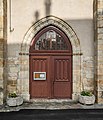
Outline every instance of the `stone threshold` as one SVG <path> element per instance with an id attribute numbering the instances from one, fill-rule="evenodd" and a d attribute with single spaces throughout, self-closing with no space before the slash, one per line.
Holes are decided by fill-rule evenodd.
<path id="1" fill-rule="evenodd" d="M 70 99 L 50 99 L 38 98 L 40 99 L 37 98 L 35 99 L 30 99 L 29 103 L 30 102 L 39 103 L 67 103 L 65 102 L 70 103 L 77 103 L 77 101 Z"/>

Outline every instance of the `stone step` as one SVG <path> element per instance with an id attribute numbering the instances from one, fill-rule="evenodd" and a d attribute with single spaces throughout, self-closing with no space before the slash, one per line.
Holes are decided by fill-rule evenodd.
<path id="1" fill-rule="evenodd" d="M 31 99 L 30 102 L 37 103 L 77 103 L 77 101 L 70 99 Z"/>

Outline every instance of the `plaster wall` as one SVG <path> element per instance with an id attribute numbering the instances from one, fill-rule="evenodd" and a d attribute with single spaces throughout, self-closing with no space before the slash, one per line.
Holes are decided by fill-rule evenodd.
<path id="1" fill-rule="evenodd" d="M 17 0 L 12 0 L 11 9 L 11 18 L 12 26 L 10 27 L 14 28 L 14 30 L 11 35 L 10 33 L 11 39 L 10 38 L 9 43 L 14 43 L 18 42 L 20 43 L 23 38 L 24 34 L 25 34 L 32 24 L 36 22 L 36 20 L 40 19 L 46 16 L 46 12 L 45 1 L 47 0 L 39 0 L 41 1 L 35 0 L 21 0 L 23 1 Z M 82 22 L 82 25 L 80 21 L 84 21 L 84 31 L 85 29 L 85 25 L 89 26 L 88 27 L 88 31 L 91 31 L 91 28 L 90 24 L 92 24 L 91 21 L 93 18 L 93 0 L 85 0 L 87 1 L 81 0 L 65 0 L 65 2 L 62 0 L 51 0 L 50 11 L 50 15 L 53 15 L 60 18 L 64 20 L 67 20 L 68 24 L 69 24 L 70 19 L 72 22 L 73 20 L 76 21 L 73 25 L 73 21 L 72 23 L 74 30 L 76 26 L 77 32 L 81 27 L 82 26 L 83 28 L 83 22 Z M 9 1 L 8 3 L 8 11 L 9 9 Z M 36 15 L 36 12 L 38 12 L 38 15 Z M 90 20 L 90 22 L 89 24 L 88 20 Z M 11 21 L 8 21 L 8 25 L 9 23 Z M 79 35 L 80 33 L 82 37 L 82 35 L 80 32 Z M 78 29 L 77 27 L 78 25 Z M 8 16 L 9 18 L 9 15 Z M 86 22 L 87 21 L 87 24 Z M 86 28 L 87 30 L 87 27 Z"/>
<path id="2" fill-rule="evenodd" d="M 80 41 L 81 47 L 84 55 L 90 56 L 92 55 L 93 57 L 93 0 L 85 0 L 87 1 L 81 0 L 66 0 L 65 2 L 62 0 L 53 0 L 51 1 L 50 10 L 50 14 L 60 18 L 66 21 L 75 31 Z M 11 6 L 11 27 L 10 25 L 10 18 L 8 21 L 8 28 L 9 30 L 10 26 L 12 30 L 14 27 L 14 31 L 8 33 L 8 44 L 20 44 L 22 41 L 25 34 L 30 27 L 31 26 L 37 21 L 35 20 L 41 19 L 41 18 L 46 16 L 46 8 L 45 4 L 46 0 L 39 0 L 41 1 L 35 0 L 21 0 L 23 1 L 17 0 L 13 0 Z M 8 4 L 8 11 L 9 9 L 9 2 Z M 38 15 L 36 15 L 36 12 L 38 12 Z M 10 51 L 9 53 L 11 53 L 11 51 L 12 50 L 7 50 Z M 10 14 L 9 12 L 7 13 Z M 9 15 L 8 16 L 9 19 Z M 7 48 L 9 49 L 9 47 Z"/>
<path id="3" fill-rule="evenodd" d="M 51 0 L 50 4 L 47 3 L 47 8 L 46 5 L 46 0 L 21 0 L 23 1 L 17 0 L 12 0 L 11 7 L 11 17 L 10 14 L 10 4 L 8 0 L 8 83 L 7 90 L 13 92 L 11 91 L 16 91 L 17 87 L 16 85 L 17 83 L 19 72 L 21 69 L 19 65 L 20 63 L 21 62 L 26 66 L 25 68 L 25 73 L 22 69 L 23 72 L 22 77 L 24 74 L 28 76 L 29 72 L 26 69 L 28 70 L 28 66 L 29 64 L 27 60 L 27 62 L 22 60 L 22 61 L 19 60 L 19 53 L 21 48 L 21 44 L 24 39 L 24 37 L 29 28 L 38 20 L 46 16 L 47 15 L 53 15 L 67 22 L 74 30 L 78 37 L 80 44 L 82 56 L 79 59 L 79 66 L 81 69 L 79 72 L 79 78 L 82 79 L 85 84 L 85 89 L 93 90 L 94 86 L 93 84 L 94 80 L 94 70 L 93 72 L 94 64 L 93 66 L 94 58 L 93 60 L 94 53 L 94 49 L 93 42 L 94 44 L 93 37 L 93 0 L 85 0 L 87 1 L 81 0 L 65 0 L 65 3 L 64 0 Z M 73 86 L 75 89 L 79 87 L 79 93 L 82 88 L 81 89 L 78 83 L 78 87 Z M 27 89 L 28 92 L 28 89 L 24 86 L 22 86 L 23 90 Z M 23 81 L 19 81 L 21 86 Z M 11 25 L 10 27 L 10 23 L 11 21 Z M 27 81 L 26 86 L 28 83 Z M 76 61 L 76 59 L 73 60 Z M 85 70 L 84 68 L 85 65 Z"/>

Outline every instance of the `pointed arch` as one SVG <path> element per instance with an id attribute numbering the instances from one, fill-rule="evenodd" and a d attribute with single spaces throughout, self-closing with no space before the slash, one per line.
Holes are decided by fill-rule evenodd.
<path id="1" fill-rule="evenodd" d="M 24 52 L 22 53 L 27 52 L 28 54 L 29 47 L 27 47 L 31 45 L 30 44 L 34 36 L 43 28 L 49 25 L 54 25 L 61 29 L 68 37 L 69 38 L 73 48 L 73 53 L 76 54 L 78 53 L 79 54 L 81 53 L 80 44 L 80 42 L 75 32 L 72 28 L 71 26 L 61 19 L 57 17 L 52 16 L 48 16 L 46 17 L 41 19 L 31 26 L 24 36 L 22 43 L 21 50 L 21 52 Z"/>
<path id="2" fill-rule="evenodd" d="M 64 32 L 67 36 L 69 39 L 72 46 L 73 62 L 72 68 L 73 68 L 72 74 L 72 78 L 73 80 L 71 84 L 72 84 L 72 99 L 74 100 L 78 99 L 78 93 L 80 93 L 81 89 L 81 71 L 80 73 L 81 67 L 81 53 L 80 42 L 75 32 L 72 28 L 71 26 L 61 19 L 57 17 L 53 16 L 48 16 L 46 17 L 41 19 L 31 26 L 24 36 L 21 46 L 20 55 L 20 67 L 18 83 L 17 84 L 18 90 L 23 96 L 25 100 L 29 100 L 30 99 L 29 90 L 29 50 L 31 43 L 31 42 L 36 34 L 42 29 L 50 25 L 54 26 L 58 28 Z"/>

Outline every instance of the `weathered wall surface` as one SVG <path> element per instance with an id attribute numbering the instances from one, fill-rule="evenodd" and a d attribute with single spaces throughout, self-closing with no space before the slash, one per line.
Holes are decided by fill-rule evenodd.
<path id="1" fill-rule="evenodd" d="M 21 44 L 24 38 L 25 34 L 30 27 L 31 26 L 38 20 L 50 14 L 60 18 L 67 22 L 74 30 L 76 33 L 79 39 L 81 48 L 81 52 L 83 53 L 80 60 L 79 61 L 81 66 L 81 70 L 79 74 L 79 78 L 80 78 L 85 87 L 83 88 L 93 91 L 94 87 L 94 57 L 94 48 L 93 43 L 94 45 L 93 36 L 93 0 L 65 0 L 65 2 L 62 0 L 52 0 L 49 2 L 47 2 L 51 0 L 40 0 L 41 1 L 35 0 L 21 0 L 23 1 L 17 0 L 13 0 L 11 6 L 11 26 L 10 25 L 10 12 L 9 14 L 10 4 L 8 0 L 8 68 L 8 84 L 7 88 L 8 92 L 17 91 L 18 88 L 17 88 L 16 84 L 22 85 L 22 81 L 18 80 L 23 78 L 25 77 L 19 78 L 19 73 L 24 73 L 20 76 L 28 76 L 29 72 L 25 72 L 29 65 L 28 61 L 24 60 L 19 60 L 19 53 L 21 48 Z M 24 70 L 24 68 L 20 68 L 20 63 L 21 62 L 26 65 Z M 19 88 L 27 89 L 29 89 L 24 87 L 26 86 L 22 86 Z M 9 28 L 11 27 L 11 30 L 15 30 L 10 32 Z M 75 92 L 77 87 L 73 86 L 75 88 Z"/>
<path id="2" fill-rule="evenodd" d="M 99 103 L 103 103 L 103 1 L 101 0 L 97 0 L 96 2 L 95 0 L 94 7 L 95 5 L 94 10 L 94 14 L 95 30 L 95 51 L 96 49 L 95 58 L 95 76 L 96 86 L 96 90 L 95 88 L 97 95 L 97 102 Z"/>
<path id="3" fill-rule="evenodd" d="M 3 100 L 6 94 L 5 95 L 6 91 L 6 79 L 5 81 L 6 77 L 6 72 L 5 74 L 6 66 L 6 40 L 7 42 L 6 37 L 7 39 L 6 35 L 7 37 L 7 33 L 6 30 L 7 32 L 6 28 L 7 24 L 6 25 L 7 21 L 6 23 L 7 19 L 7 8 L 6 10 L 7 6 L 6 0 L 0 0 L 0 105 L 4 104 L 3 103 Z M 5 29 L 5 33 L 4 31 Z"/>

